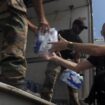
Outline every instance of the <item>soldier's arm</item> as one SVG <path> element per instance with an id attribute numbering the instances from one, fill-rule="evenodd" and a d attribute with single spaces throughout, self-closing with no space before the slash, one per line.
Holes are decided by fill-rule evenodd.
<path id="1" fill-rule="evenodd" d="M 46 18 L 43 4 L 43 0 L 32 0 L 32 2 L 33 4 L 39 19 L 41 28 L 42 28 L 42 30 L 46 28 L 49 28 L 49 24 Z"/>

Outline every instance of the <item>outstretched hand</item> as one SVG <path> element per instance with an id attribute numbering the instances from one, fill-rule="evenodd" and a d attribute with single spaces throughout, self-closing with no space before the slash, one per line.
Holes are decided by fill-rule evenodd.
<path id="1" fill-rule="evenodd" d="M 57 56 L 55 52 L 47 54 L 43 54 L 42 58 L 46 60 L 52 60 L 57 57 Z"/>
<path id="2" fill-rule="evenodd" d="M 67 47 L 68 41 L 64 39 L 65 40 L 63 40 L 56 42 L 51 42 L 48 44 L 52 44 L 52 48 L 50 50 L 51 52 L 55 52 L 55 51 L 59 52 L 59 51 L 67 49 Z"/>

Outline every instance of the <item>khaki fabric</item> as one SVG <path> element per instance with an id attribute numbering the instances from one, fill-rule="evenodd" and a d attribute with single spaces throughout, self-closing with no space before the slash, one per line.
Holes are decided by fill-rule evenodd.
<path id="1" fill-rule="evenodd" d="M 24 0 L 0 0 L 0 12 L 3 12 L 7 10 L 9 6 L 10 7 L 14 7 L 13 8 L 22 12 L 26 13 L 26 7 L 23 1 Z"/>
<path id="2" fill-rule="evenodd" d="M 14 8 L 23 12 L 26 12 L 26 8 L 24 3 L 23 0 L 7 0 L 9 6 L 14 7 Z"/>
<path id="3" fill-rule="evenodd" d="M 2 17 L 0 20 L 0 37 L 1 35 L 0 44 L 0 63 L 1 69 L 0 80 L 1 82 L 5 82 L 15 86 L 19 83 L 20 85 L 20 80 L 24 78 L 26 73 L 27 65 L 25 55 L 26 46 L 27 40 L 27 36 L 28 24 L 26 19 L 25 16 L 17 12 L 16 9 L 12 10 L 6 11 L 0 14 L 0 17 Z M 5 16 L 6 15 L 4 14 L 10 14 L 7 16 Z M 4 15 L 5 17 L 4 19 L 3 17 Z"/>

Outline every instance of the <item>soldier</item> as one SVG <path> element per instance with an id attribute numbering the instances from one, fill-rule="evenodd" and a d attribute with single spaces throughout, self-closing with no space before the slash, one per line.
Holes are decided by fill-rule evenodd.
<path id="1" fill-rule="evenodd" d="M 2 35 L 1 45 L 0 60 L 1 68 L 0 81 L 4 82 L 5 83 L 10 84 L 19 88 L 22 88 L 24 82 L 24 78 L 26 74 L 27 65 L 25 55 L 26 46 L 27 38 L 28 23 L 26 14 L 27 12 L 26 8 L 24 4 L 23 0 L 0 0 L 0 27 L 1 33 L 0 37 Z M 40 28 L 38 28 L 42 31 L 49 27 L 47 20 L 46 20 L 44 11 L 43 6 L 43 0 L 32 0 L 33 4 L 34 7 L 39 18 Z"/>

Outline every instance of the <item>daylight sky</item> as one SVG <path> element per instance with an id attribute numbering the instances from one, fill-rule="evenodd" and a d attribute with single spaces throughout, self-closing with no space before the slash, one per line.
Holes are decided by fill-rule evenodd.
<path id="1" fill-rule="evenodd" d="M 93 15 L 94 29 L 94 38 L 102 38 L 100 34 L 100 31 L 103 23 L 105 23 L 105 0 L 92 0 L 93 2 Z"/>

